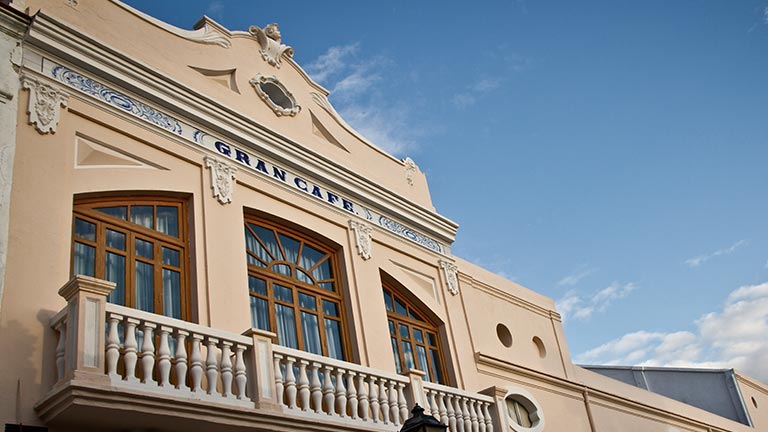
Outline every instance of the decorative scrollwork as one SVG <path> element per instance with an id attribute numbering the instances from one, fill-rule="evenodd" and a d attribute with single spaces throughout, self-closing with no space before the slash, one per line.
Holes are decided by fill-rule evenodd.
<path id="1" fill-rule="evenodd" d="M 69 95 L 62 90 L 49 84 L 42 82 L 36 78 L 26 75 L 22 77 L 22 87 L 30 90 L 27 112 L 29 116 L 28 124 L 34 124 L 37 130 L 42 134 L 55 133 L 60 118 L 61 108 L 67 106 Z"/>
<path id="2" fill-rule="evenodd" d="M 392 232 L 409 239 L 423 246 L 433 250 L 439 253 L 442 253 L 442 247 L 438 242 L 415 231 L 385 216 L 381 215 L 378 219 L 378 224 Z"/>
<path id="3" fill-rule="evenodd" d="M 263 59 L 273 66 L 279 68 L 281 64 L 281 58 L 284 54 L 291 58 L 294 53 L 293 48 L 281 43 L 281 36 L 278 25 L 275 22 L 267 25 L 264 29 L 254 25 L 249 27 L 249 33 L 256 38 L 261 46 L 259 51 Z"/>
<path id="4" fill-rule="evenodd" d="M 211 177 L 211 186 L 214 198 L 217 198 L 222 205 L 232 202 L 232 197 L 234 186 L 235 175 L 237 168 L 219 160 L 211 156 L 206 156 L 204 160 L 206 165 L 210 169 Z"/>
<path id="5" fill-rule="evenodd" d="M 459 287 L 457 274 L 458 272 L 458 267 L 454 262 L 443 260 L 439 262 L 441 268 L 443 269 L 447 287 L 449 292 L 454 296 L 459 293 Z"/>
<path id="6" fill-rule="evenodd" d="M 353 220 L 349 220 L 350 229 L 354 232 L 355 236 L 356 245 L 359 255 L 365 260 L 372 258 L 372 228 L 366 224 Z"/>
<path id="7" fill-rule="evenodd" d="M 406 157 L 403 161 L 405 167 L 406 179 L 408 184 L 412 186 L 414 185 L 413 175 L 417 172 L 418 168 L 415 162 L 410 157 Z"/>
<path id="8" fill-rule="evenodd" d="M 273 111 L 278 116 L 295 116 L 300 112 L 301 108 L 296 102 L 294 97 L 280 81 L 274 76 L 266 76 L 258 74 L 249 81 L 259 96 Z"/>

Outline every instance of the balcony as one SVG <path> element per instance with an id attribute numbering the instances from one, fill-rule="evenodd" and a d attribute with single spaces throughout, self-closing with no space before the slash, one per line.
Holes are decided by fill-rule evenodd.
<path id="1" fill-rule="evenodd" d="M 412 370 L 403 376 L 272 344 L 272 333 L 251 329 L 241 335 L 229 333 L 179 320 L 107 303 L 105 298 L 114 286 L 109 282 L 78 275 L 58 291 L 69 303 L 49 323 L 59 339 L 55 351 L 56 384 L 35 406 L 37 413 L 48 425 L 61 428 L 185 430 L 289 430 L 398 431 L 409 415 L 409 408 L 417 403 L 448 426 L 451 432 L 492 432 L 504 427 L 503 403 L 493 387 L 480 394 L 423 381 L 423 372 Z"/>

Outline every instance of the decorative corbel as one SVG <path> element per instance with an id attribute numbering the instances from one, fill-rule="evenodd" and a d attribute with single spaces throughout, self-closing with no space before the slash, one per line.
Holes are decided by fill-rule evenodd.
<path id="1" fill-rule="evenodd" d="M 21 79 L 23 88 L 28 89 L 30 93 L 27 111 L 29 117 L 28 124 L 34 124 L 37 130 L 42 134 L 55 133 L 57 125 L 60 119 L 61 107 L 66 107 L 68 102 L 69 95 L 62 90 L 49 84 L 43 82 L 32 76 L 24 75 Z"/>
<path id="2" fill-rule="evenodd" d="M 418 168 L 415 162 L 410 157 L 406 157 L 403 161 L 405 168 L 406 179 L 408 184 L 412 186 L 414 185 L 413 175 L 417 172 Z"/>
<path id="3" fill-rule="evenodd" d="M 353 220 L 349 220 L 350 229 L 354 232 L 355 236 L 356 245 L 359 255 L 365 260 L 372 258 L 372 244 L 371 240 L 372 236 L 372 228 L 366 224 Z"/>
<path id="4" fill-rule="evenodd" d="M 442 259 L 439 263 L 444 272 L 445 277 L 448 290 L 451 294 L 455 296 L 459 293 L 459 287 L 457 274 L 458 270 L 457 266 L 454 262 L 443 260 Z"/>
<path id="5" fill-rule="evenodd" d="M 232 197 L 234 186 L 235 174 L 237 168 L 211 156 L 205 156 L 205 165 L 210 169 L 211 179 L 211 186 L 214 198 L 217 198 L 222 205 L 232 202 Z"/>

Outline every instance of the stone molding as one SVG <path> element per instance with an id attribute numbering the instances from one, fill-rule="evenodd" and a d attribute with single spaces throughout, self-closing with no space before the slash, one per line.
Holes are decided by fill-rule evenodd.
<path id="1" fill-rule="evenodd" d="M 249 82 L 259 96 L 273 111 L 278 117 L 283 116 L 295 116 L 300 112 L 301 108 L 297 103 L 291 92 L 274 76 L 268 76 L 257 74 Z M 285 97 L 291 102 L 292 108 L 287 108 L 283 107 L 275 103 L 270 96 L 262 89 L 262 84 L 271 84 L 277 87 L 283 92 Z"/>
<path id="2" fill-rule="evenodd" d="M 42 134 L 55 133 L 60 118 L 61 108 L 67 106 L 69 95 L 65 92 L 57 87 L 41 81 L 31 76 L 24 75 L 21 79 L 23 89 L 28 89 L 30 93 L 27 110 L 29 117 L 28 124 L 34 124 L 37 130 Z"/>
<path id="3" fill-rule="evenodd" d="M 362 258 L 364 260 L 369 260 L 372 256 L 372 227 L 364 223 L 353 220 L 349 220 L 350 229 L 354 232 L 356 246 L 358 253 Z"/>
<path id="4" fill-rule="evenodd" d="M 213 197 L 217 199 L 223 205 L 232 202 L 232 197 L 234 186 L 235 175 L 237 168 L 211 156 L 205 156 L 204 160 L 206 167 L 210 168 L 211 182 L 211 188 L 213 193 Z"/>
<path id="5" fill-rule="evenodd" d="M 451 294 L 455 296 L 459 293 L 459 286 L 457 274 L 458 272 L 458 267 L 455 263 L 451 261 L 442 260 L 438 262 L 443 270 L 445 277 L 448 290 Z"/>

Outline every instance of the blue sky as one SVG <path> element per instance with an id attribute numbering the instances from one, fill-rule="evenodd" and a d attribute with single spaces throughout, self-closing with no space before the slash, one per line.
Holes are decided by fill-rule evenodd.
<path id="1" fill-rule="evenodd" d="M 132 0 L 127 3 L 172 24 L 188 29 L 204 13 L 233 31 L 278 22 L 284 42 L 294 47 L 296 61 L 331 92 L 330 100 L 347 121 L 379 146 L 400 157 L 411 156 L 428 177 L 433 200 L 438 211 L 461 224 L 454 253 L 555 299 L 563 316 L 571 354 L 577 362 L 686 366 L 735 367 L 768 382 L 768 293 L 768 43 L 768 0 L 570 1 L 429 2 L 303 2 L 201 1 L 165 2 Z"/>

